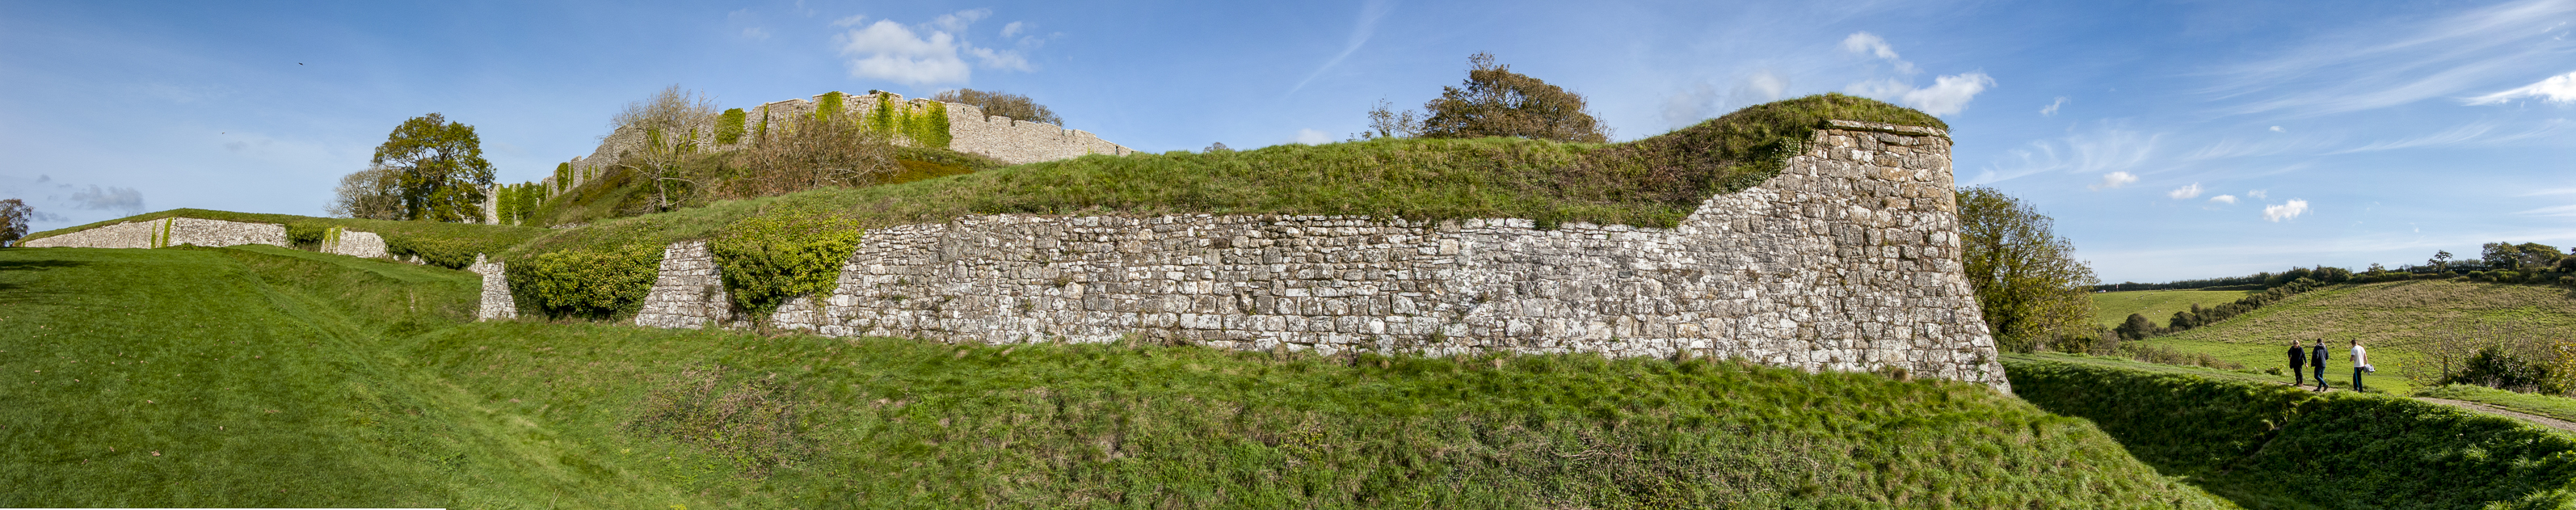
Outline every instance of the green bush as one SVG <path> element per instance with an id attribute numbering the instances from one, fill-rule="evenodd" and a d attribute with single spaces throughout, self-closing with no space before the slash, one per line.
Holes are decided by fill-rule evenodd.
<path id="1" fill-rule="evenodd" d="M 859 225 L 853 220 L 813 214 L 755 216 L 732 224 L 708 243 L 709 247 L 720 267 L 727 293 L 734 304 L 754 317 L 767 317 L 786 301 L 797 296 L 811 296 L 819 301 L 831 290 L 844 264 L 858 245 L 862 234 Z"/>
<path id="2" fill-rule="evenodd" d="M 716 140 L 718 144 L 728 145 L 738 143 L 744 134 L 747 115 L 745 111 L 739 108 L 726 109 L 719 117 L 716 135 Z"/>
<path id="3" fill-rule="evenodd" d="M 2090 419 L 2125 445 L 2132 454 L 2167 473 L 2196 477 L 2214 491 L 2240 501 L 2292 501 L 2331 508 L 2476 508 L 2498 501 L 2514 507 L 2563 505 L 2576 502 L 2566 490 L 2576 478 L 2576 437 L 2522 422 L 2394 396 L 2350 392 L 2314 393 L 2280 384 L 2221 379 L 2016 356 L 2003 360 L 2016 394 L 2050 412 Z"/>
<path id="4" fill-rule="evenodd" d="M 818 98 L 816 109 L 813 115 L 815 120 L 821 121 L 843 113 L 846 94 L 838 91 L 834 91 L 824 94 Z"/>
<path id="5" fill-rule="evenodd" d="M 565 250 L 521 255 L 510 260 L 504 265 L 514 297 L 523 309 L 532 309 L 549 316 L 607 320 L 630 316 L 639 310 L 655 279 L 663 250 L 662 246 L 638 243 L 602 249 Z"/>

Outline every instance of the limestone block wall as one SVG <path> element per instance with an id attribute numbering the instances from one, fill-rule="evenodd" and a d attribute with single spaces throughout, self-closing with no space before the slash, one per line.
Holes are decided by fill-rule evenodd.
<path id="1" fill-rule="evenodd" d="M 328 239 L 320 248 L 319 252 L 366 258 L 387 258 L 389 254 L 387 244 L 381 236 L 375 233 L 343 230 L 336 233 L 336 239 Z"/>
<path id="2" fill-rule="evenodd" d="M 46 237 L 25 242 L 22 246 L 35 247 L 145 248 L 161 246 L 190 245 L 214 247 L 254 244 L 289 246 L 284 225 L 225 221 L 193 218 L 166 218 L 162 219 L 124 223 Z"/>
<path id="3" fill-rule="evenodd" d="M 1979 382 L 2010 391 L 1960 262 L 1947 134 L 1928 128 L 1837 122 L 1767 183 L 1710 199 L 1675 229 L 1573 224 L 1546 231 L 1521 218 L 1418 223 L 1352 217 L 1171 215 L 1151 217 L 998 215 L 869 231 L 827 300 L 784 306 L 771 323 L 830 335 L 889 335 L 967 342 L 1109 342 L 1129 335 L 1242 349 L 1446 353 L 1483 351 L 1603 353 L 1616 356 L 1668 356 L 1683 352 L 1813 370 L 1905 369 L 1916 375 Z M 658 284 L 649 302 L 704 303 L 704 287 Z"/>
<path id="4" fill-rule="evenodd" d="M 665 249 L 655 284 L 633 321 L 640 326 L 696 329 L 708 324 L 739 325 L 711 253 L 704 241 L 674 243 Z"/>
<path id="5" fill-rule="evenodd" d="M 1058 160 L 1091 154 L 1130 155 L 1138 151 L 1097 138 L 1093 133 L 1046 124 L 987 115 L 978 107 L 956 103 L 946 103 L 952 138 L 951 149 L 985 155 L 1013 164 Z M 645 140 L 643 132 L 629 128 L 621 128 L 605 136 L 592 154 L 568 161 L 574 170 L 568 183 L 557 182 L 550 176 L 543 180 L 560 192 L 597 177 L 623 153 L 641 149 Z M 817 95 L 810 99 L 789 99 L 747 108 L 743 129 L 746 137 L 757 134 L 764 120 L 773 128 L 801 118 L 811 118 L 823 95 Z M 843 111 L 857 112 L 872 109 L 879 99 L 874 90 L 864 94 L 845 94 Z M 717 145 L 712 129 L 696 134 L 707 144 L 721 150 L 741 148 L 743 144 Z M 909 99 L 890 94 L 894 100 L 919 106 L 928 104 L 928 99 Z"/>
<path id="6" fill-rule="evenodd" d="M 505 265 L 498 261 L 491 261 L 483 254 L 477 254 L 476 261 L 467 267 L 468 271 L 478 274 L 482 277 L 482 287 L 478 307 L 477 320 L 512 319 L 517 317 L 517 309 L 507 281 Z"/>

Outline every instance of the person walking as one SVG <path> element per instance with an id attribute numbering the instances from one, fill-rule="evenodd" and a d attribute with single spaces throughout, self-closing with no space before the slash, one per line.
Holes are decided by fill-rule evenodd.
<path id="1" fill-rule="evenodd" d="M 2357 338 L 2351 341 L 2351 361 L 2353 365 L 2353 381 L 2352 386 L 2355 391 L 2361 391 L 2363 387 L 2362 377 L 2366 371 L 2372 371 L 2376 369 L 2370 366 L 2367 357 L 2366 351 Z"/>
<path id="2" fill-rule="evenodd" d="M 2313 370 L 2313 377 L 2317 382 L 2318 390 L 2323 391 L 2330 391 L 2330 387 L 2324 378 L 2329 352 L 2325 346 L 2322 338 L 2318 338 L 2311 352 L 2310 363 Z"/>
<path id="3" fill-rule="evenodd" d="M 2306 349 L 2294 339 L 2289 342 L 2288 356 L 2290 372 L 2294 379 L 2294 386 L 2304 387 L 2307 360 Z"/>

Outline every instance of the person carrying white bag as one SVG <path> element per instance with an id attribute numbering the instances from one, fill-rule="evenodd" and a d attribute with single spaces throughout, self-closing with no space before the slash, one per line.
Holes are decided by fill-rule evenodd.
<path id="1" fill-rule="evenodd" d="M 2351 343 L 2351 358 L 2354 368 L 2353 389 L 2357 391 L 2362 389 L 2362 378 L 2365 372 L 2375 372 L 2375 367 L 2370 366 L 2367 356 L 2366 350 L 2361 344 L 2360 339 L 2353 339 Z"/>

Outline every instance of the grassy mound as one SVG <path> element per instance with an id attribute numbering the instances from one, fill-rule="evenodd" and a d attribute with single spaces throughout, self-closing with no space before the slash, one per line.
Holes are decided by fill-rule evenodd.
<path id="1" fill-rule="evenodd" d="M 2186 311 L 2196 304 L 2206 308 L 2236 301 L 2262 291 L 2155 290 L 2151 291 L 2128 291 L 2091 294 L 2097 323 L 2106 328 L 2117 328 L 2132 314 L 2142 315 L 2161 326 L 2165 325 L 2176 312 Z"/>
<path id="2" fill-rule="evenodd" d="M 729 229 L 753 216 L 818 218 L 862 228 L 945 221 L 972 214 L 1155 214 L 1178 213 L 1357 215 L 1418 220 L 1527 217 L 1547 228 L 1568 221 L 1660 227 L 1673 227 L 1711 196 L 1741 190 L 1776 176 L 1786 158 L 1801 153 L 1815 129 L 1834 119 L 1946 128 L 1939 120 L 1917 111 L 1858 97 L 1828 94 L 1758 105 L 1660 136 L 1617 144 L 1580 144 L 1509 138 L 1465 139 L 1385 139 L 1314 146 L 1284 145 L 1248 151 L 1085 157 L 897 184 L 851 189 L 826 189 L 609 221 L 540 238 L 515 250 L 511 258 L 513 285 L 567 290 L 538 300 L 541 312 L 555 315 L 608 316 L 632 313 L 651 282 L 630 276 L 651 271 L 660 247 L 676 241 L 724 237 Z M 825 267 L 789 271 L 829 279 Z M 795 238 L 760 238 L 759 244 L 791 244 Z M 718 257 L 728 272 L 737 270 L 738 258 Z"/>
<path id="3" fill-rule="evenodd" d="M 2195 375 L 2173 370 L 2143 370 L 2051 356 L 2012 355 L 2005 360 L 2008 375 L 2020 397 L 2052 412 L 2092 419 L 2138 457 L 2165 472 L 2193 477 L 2215 492 L 2253 508 L 2477 508 L 2500 502 L 2507 508 L 2556 508 L 2576 502 L 2576 436 L 2526 423 L 2388 395 L 2349 392 L 2313 393 L 2282 384 Z"/>
<path id="4" fill-rule="evenodd" d="M 420 256 L 424 262 L 450 268 L 461 268 L 472 263 L 476 253 L 499 254 L 513 246 L 545 234 L 548 229 L 525 227 L 419 221 L 396 221 L 313 217 L 293 215 L 249 213 L 182 208 L 40 232 L 27 236 L 28 240 L 123 223 L 177 217 L 285 225 L 290 244 L 308 248 L 319 246 L 330 228 L 376 233 L 385 238 L 390 253 L 403 256 Z"/>
<path id="5" fill-rule="evenodd" d="M 2219 323 L 2144 341 L 2146 345 L 2204 353 L 2259 369 L 2283 367 L 2287 342 L 2295 339 L 2307 344 L 2324 337 L 2333 356 L 2328 375 L 2340 387 L 2349 380 L 2348 340 L 2363 339 L 2380 371 L 2365 377 L 2365 385 L 2400 393 L 2412 392 L 2432 374 L 2425 353 L 2437 341 L 2447 339 L 2475 344 L 2521 338 L 2564 338 L 2576 335 L 2576 296 L 2564 288 L 2460 281 L 2409 281 L 2340 286 L 2308 292 Z"/>
<path id="6" fill-rule="evenodd" d="M 2141 465 L 2085 421 L 2051 415 L 1975 384 L 1895 381 L 1868 374 L 1816 374 L 1705 361 L 1608 360 L 1587 356 L 1284 359 L 1207 349 L 1096 345 L 960 346 L 897 339 L 838 339 L 529 322 L 469 323 L 471 274 L 263 247 L 141 250 L 0 249 L 0 374 L 0 470 L 0 506 L 122 506 L 761 507 L 1364 507 L 2211 508 L 2220 504 Z"/>

